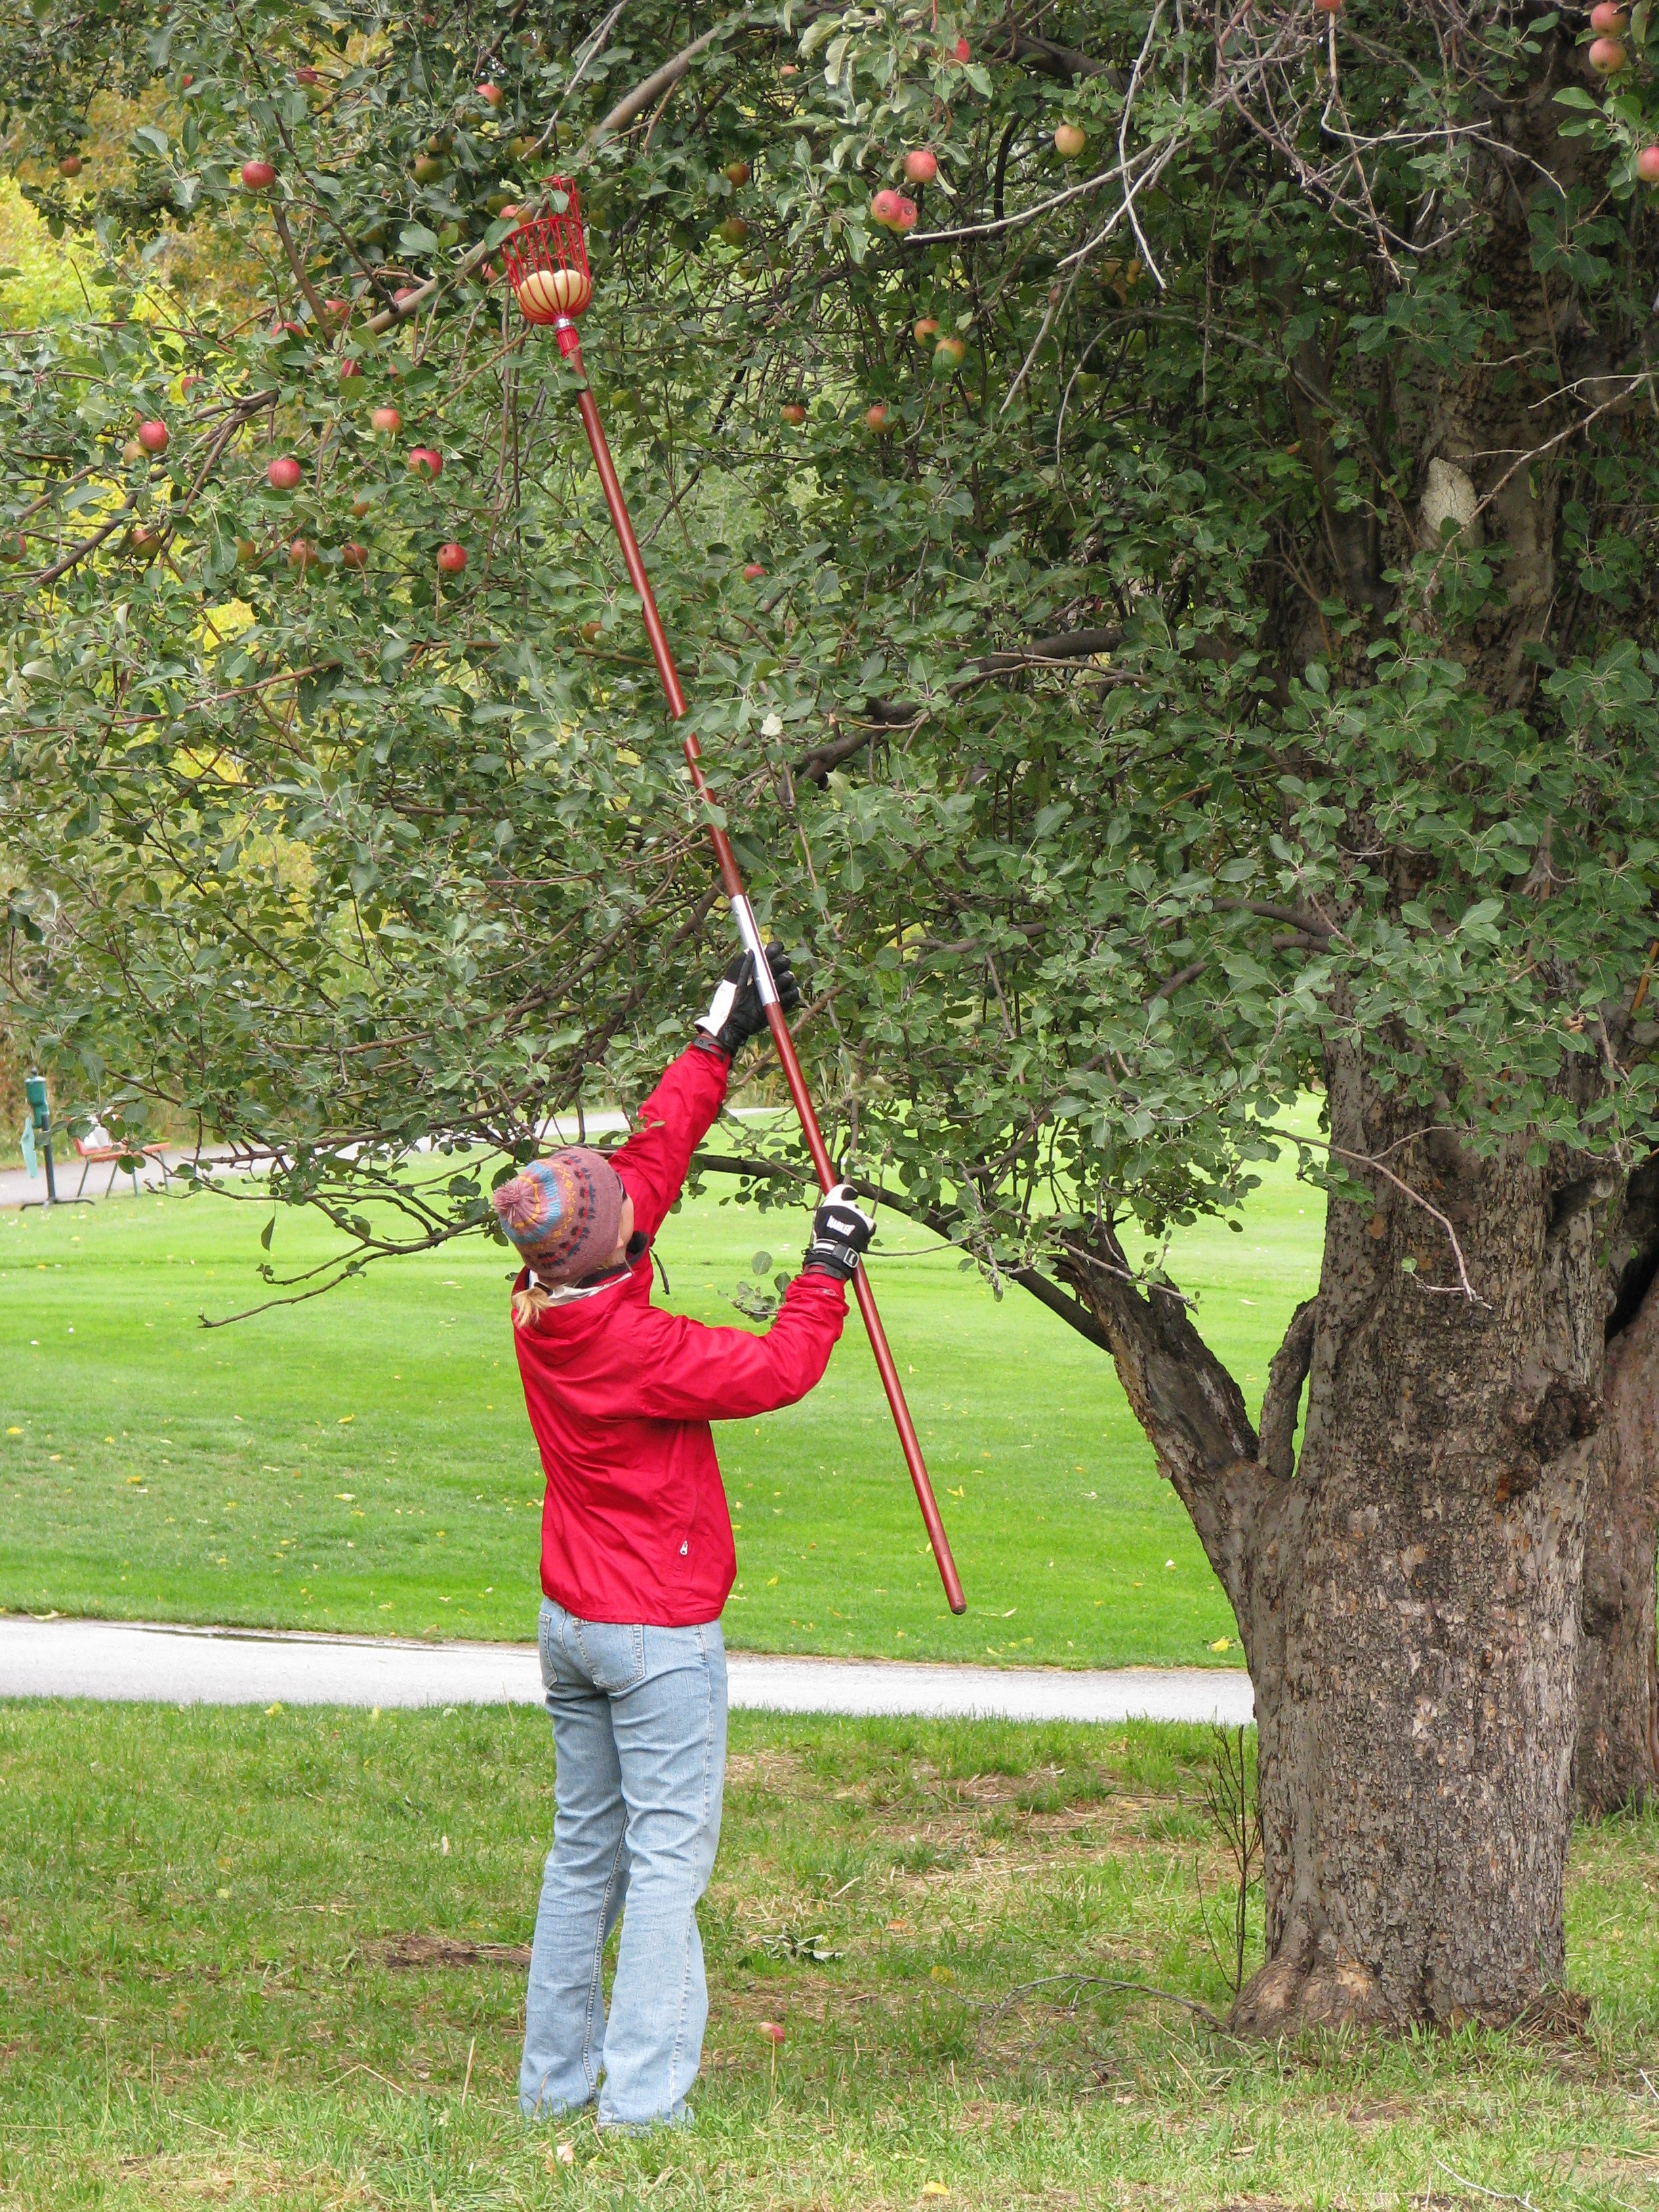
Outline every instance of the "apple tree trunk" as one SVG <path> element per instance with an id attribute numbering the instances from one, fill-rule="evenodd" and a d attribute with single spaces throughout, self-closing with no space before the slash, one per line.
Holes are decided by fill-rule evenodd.
<path id="1" fill-rule="evenodd" d="M 1120 1376 L 1233 1602 L 1255 1688 L 1265 1844 L 1266 1962 L 1238 1996 L 1234 2025 L 1272 2036 L 1314 2026 L 1509 2021 L 1547 2000 L 1564 1972 L 1564 1882 L 1571 1826 L 1585 1517 L 1602 1385 L 1604 1304 L 1594 1205 L 1561 1200 L 1547 1169 L 1527 1165 L 1525 1140 L 1482 1159 L 1379 1095 L 1354 1053 L 1328 1064 L 1331 1134 L 1372 1200 L 1331 1200 L 1318 1297 L 1300 1309 L 1272 1370 L 1258 1433 L 1236 1382 L 1204 1346 L 1184 1301 L 1122 1280 L 1115 1240 L 1072 1277 L 1110 1340 Z M 1299 1462 L 1291 1450 L 1304 1381 L 1307 1409 Z"/>

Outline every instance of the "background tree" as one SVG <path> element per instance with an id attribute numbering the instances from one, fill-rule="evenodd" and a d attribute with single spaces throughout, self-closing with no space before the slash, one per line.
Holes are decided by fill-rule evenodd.
<path id="1" fill-rule="evenodd" d="M 815 961 L 806 1042 L 846 1151 L 994 1273 L 1022 1279 L 1104 1346 L 1233 1602 L 1258 1694 L 1269 1955 L 1237 2008 L 1242 2027 L 1515 2017 L 1559 1980 L 1574 1753 L 1602 1796 L 1643 1784 L 1636 1679 L 1652 1666 L 1651 1449 L 1641 1420 L 1653 1269 L 1655 763 L 1655 112 L 1644 21 L 1413 0 L 1336 9 L 1109 5 L 953 18 L 912 7 L 743 11 L 251 6 L 173 6 L 143 48 L 171 95 L 131 209 L 47 185 L 51 219 L 105 226 L 110 317 L 15 346 L 6 379 L 9 529 L 21 534 L 5 771 L 19 872 L 11 985 L 42 1044 L 129 1118 L 160 1099 L 277 1158 L 280 1189 L 328 1206 L 364 1255 L 476 1224 L 485 1203 L 468 1154 L 435 1186 L 395 1170 L 430 1133 L 524 1152 L 544 1107 L 635 1088 L 717 935 L 696 823 L 549 348 L 528 346 L 484 268 L 506 198 L 534 198 L 555 156 L 587 195 L 599 290 L 583 336 L 748 868 Z M 1164 1233 L 1200 1210 L 1231 1212 L 1310 1085 L 1326 1108 L 1303 1163 L 1331 1198 L 1320 1289 L 1291 1323 L 1255 1422 L 1161 1261 Z M 186 221 L 235 244 L 264 303 L 256 325 L 180 315 L 144 276 L 146 252 Z M 1626 1556 L 1584 1576 L 1591 1487 Z M 25 134 L 64 127 L 36 76 L 20 110 Z M 385 459 L 356 388 L 404 418 Z M 116 457 L 167 406 L 167 451 Z M 435 482 L 403 465 L 412 434 L 443 453 Z"/>

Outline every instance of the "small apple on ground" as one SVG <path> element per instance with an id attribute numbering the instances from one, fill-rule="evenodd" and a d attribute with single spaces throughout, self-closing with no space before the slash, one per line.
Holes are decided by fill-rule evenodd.
<path id="1" fill-rule="evenodd" d="M 427 446 L 419 446 L 410 449 L 407 458 L 407 465 L 410 471 L 428 479 L 434 479 L 441 474 L 443 461 L 441 453 Z"/>
<path id="2" fill-rule="evenodd" d="M 386 434 L 393 434 L 401 428 L 401 415 L 396 408 L 389 405 L 380 405 L 374 409 L 369 418 L 373 431 Z"/>
<path id="3" fill-rule="evenodd" d="M 734 187 L 740 188 L 750 182 L 752 172 L 749 161 L 739 159 L 727 164 L 724 173 L 728 180 Z"/>
<path id="4" fill-rule="evenodd" d="M 137 434 L 138 443 L 144 452 L 155 456 L 165 453 L 170 441 L 170 433 L 165 422 L 157 419 L 141 422 Z"/>
<path id="5" fill-rule="evenodd" d="M 1640 149 L 1636 157 L 1636 173 L 1640 179 L 1649 184 L 1659 184 L 1659 144 L 1650 144 Z"/>
<path id="6" fill-rule="evenodd" d="M 864 418 L 866 426 L 872 433 L 884 434 L 892 428 L 890 411 L 885 403 L 878 402 L 868 408 Z"/>
<path id="7" fill-rule="evenodd" d="M 1065 160 L 1077 159 L 1083 152 L 1086 144 L 1086 134 L 1076 125 L 1062 121 L 1054 131 L 1054 143 L 1056 150 Z"/>
<path id="8" fill-rule="evenodd" d="M 1588 50 L 1588 58 L 1591 67 L 1600 75 L 1610 76 L 1620 73 L 1627 67 L 1629 60 L 1628 51 L 1619 39 L 1603 36 L 1592 41 Z"/>
<path id="9" fill-rule="evenodd" d="M 358 541 L 348 541 L 341 548 L 341 563 L 343 568 L 360 571 L 365 568 L 368 556 L 368 548 Z"/>
<path id="10" fill-rule="evenodd" d="M 68 179 L 75 178 L 82 173 L 83 164 L 81 157 L 74 154 L 68 154 L 60 158 L 58 165 L 60 174 Z"/>
<path id="11" fill-rule="evenodd" d="M 808 413 L 806 406 L 800 402 L 790 402 L 783 404 L 780 410 L 782 420 L 792 426 L 798 427 L 806 422 Z"/>
<path id="12" fill-rule="evenodd" d="M 905 155 L 903 163 L 904 173 L 909 182 L 923 185 L 932 181 L 937 174 L 938 166 L 937 156 L 930 148 L 909 149 Z"/>
<path id="13" fill-rule="evenodd" d="M 938 319 L 930 316 L 919 319 L 913 326 L 913 335 L 917 346 L 925 346 L 937 336 L 939 327 Z"/>
<path id="14" fill-rule="evenodd" d="M 458 574 L 466 567 L 468 556 L 465 550 L 460 544 L 451 541 L 440 547 L 437 556 L 437 564 L 441 571 L 446 574 Z"/>
<path id="15" fill-rule="evenodd" d="M 742 571 L 744 580 L 752 581 L 765 578 L 767 572 L 764 565 L 757 562 L 751 562 L 745 564 Z"/>
<path id="16" fill-rule="evenodd" d="M 304 472 L 301 461 L 291 456 L 281 456 L 271 459 L 266 471 L 268 481 L 273 489 L 286 492 L 296 489 L 302 481 Z"/>
<path id="17" fill-rule="evenodd" d="M 276 181 L 276 173 L 273 164 L 264 160 L 255 159 L 243 163 L 240 172 L 240 180 L 244 189 L 251 192 L 263 192 L 270 190 Z"/>

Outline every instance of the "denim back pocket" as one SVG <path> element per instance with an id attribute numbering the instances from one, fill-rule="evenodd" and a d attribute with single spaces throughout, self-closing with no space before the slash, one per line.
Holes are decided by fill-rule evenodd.
<path id="1" fill-rule="evenodd" d="M 571 1618 L 569 1622 L 581 1668 L 595 1688 L 609 1693 L 624 1690 L 642 1680 L 646 1669 L 643 1626 L 635 1625 L 597 1623 Z"/>

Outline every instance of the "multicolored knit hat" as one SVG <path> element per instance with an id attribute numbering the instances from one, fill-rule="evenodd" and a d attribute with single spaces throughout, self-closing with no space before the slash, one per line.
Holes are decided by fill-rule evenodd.
<path id="1" fill-rule="evenodd" d="M 492 1202 L 505 1234 L 546 1284 L 572 1283 L 606 1265 L 617 1249 L 626 1192 L 618 1176 L 604 1155 L 588 1147 L 571 1147 L 534 1163 L 492 1193 Z"/>

